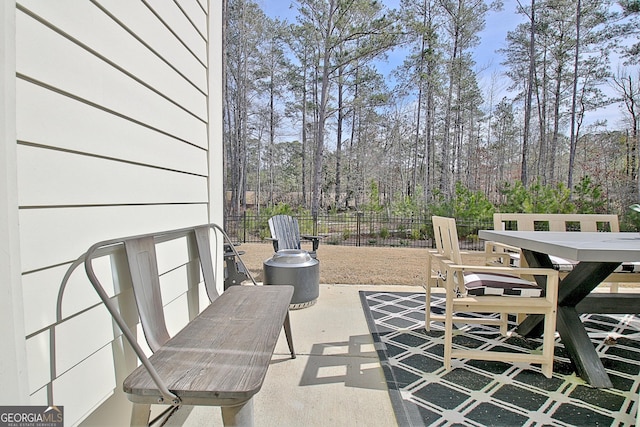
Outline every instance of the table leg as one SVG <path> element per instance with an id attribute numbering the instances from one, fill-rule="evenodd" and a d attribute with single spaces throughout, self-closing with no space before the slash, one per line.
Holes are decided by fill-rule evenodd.
<path id="1" fill-rule="evenodd" d="M 557 320 L 556 328 L 575 368 L 579 376 L 595 388 L 611 388 L 612 384 L 576 310 L 576 305 L 586 297 L 608 276 L 615 270 L 619 263 L 596 262 L 580 262 L 559 284 Z M 517 332 L 523 335 L 534 336 L 541 334 L 543 316 L 537 315 L 530 315 L 518 327 Z M 552 265 L 548 256 L 537 252 L 523 251 L 528 264 L 533 267 L 548 267 Z"/>
<path id="2" fill-rule="evenodd" d="M 620 263 L 592 262 L 581 262 L 560 282 L 558 297 L 558 306 L 568 306 L 573 308 L 592 292 L 601 282 L 613 272 Z M 517 327 L 517 332 L 524 336 L 540 336 L 542 333 L 542 321 L 544 317 L 541 315 L 530 315 Z M 528 264 L 532 267 L 538 267 L 549 268 L 552 264 L 547 255 L 529 251 L 523 251 Z"/>
<path id="3" fill-rule="evenodd" d="M 598 388 L 609 388 L 613 387 L 610 379 L 587 333 L 577 312 L 574 307 L 566 306 L 559 306 L 557 313 L 557 320 L 556 327 L 560 335 L 563 344 L 576 370 L 578 375 L 593 387 Z"/>

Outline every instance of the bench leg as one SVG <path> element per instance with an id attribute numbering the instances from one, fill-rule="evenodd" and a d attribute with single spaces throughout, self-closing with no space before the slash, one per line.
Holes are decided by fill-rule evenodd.
<path id="1" fill-rule="evenodd" d="M 151 405 L 147 404 L 133 404 L 132 412 L 131 417 L 131 427 L 148 427 L 149 423 L 150 413 L 150 409 Z"/>
<path id="2" fill-rule="evenodd" d="M 224 427 L 250 427 L 254 425 L 253 398 L 248 400 L 248 401 L 241 405 L 235 406 L 226 406 L 221 408 Z"/>
<path id="3" fill-rule="evenodd" d="M 285 333 L 290 351 L 291 353 L 291 358 L 294 359 L 296 358 L 295 350 L 294 350 L 292 334 L 291 328 L 290 317 L 289 313 L 288 311 L 284 322 L 284 327 Z"/>

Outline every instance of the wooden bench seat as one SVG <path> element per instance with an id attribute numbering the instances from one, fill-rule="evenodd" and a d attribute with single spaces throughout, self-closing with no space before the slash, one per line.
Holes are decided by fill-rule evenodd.
<path id="1" fill-rule="evenodd" d="M 253 397 L 261 388 L 281 330 L 284 327 L 292 358 L 295 358 L 288 310 L 294 291 L 293 286 L 232 286 L 220 295 L 217 291 L 209 235 L 211 228 L 229 238 L 215 223 L 177 230 L 111 240 L 94 244 L 82 258 L 89 279 L 142 364 L 127 376 L 123 383 L 123 390 L 133 405 L 131 425 L 149 425 L 151 405 L 159 404 L 170 405 L 166 418 L 182 405 L 221 406 L 224 425 L 253 425 Z M 169 336 L 165 320 L 155 245 L 186 238 L 188 248 L 190 276 L 197 276 L 196 285 L 202 275 L 210 303 L 173 336 Z M 126 274 L 130 278 L 140 322 L 147 342 L 153 354 L 148 358 L 134 335 L 135 325 L 127 324 L 116 303 L 121 296 L 109 296 L 92 269 L 95 258 L 116 253 L 124 249 Z M 198 268 L 194 271 L 194 259 Z"/>
<path id="2" fill-rule="evenodd" d="M 242 286 L 232 286 L 178 333 L 150 356 L 149 360 L 170 390 L 186 405 L 236 406 L 245 402 L 260 390 L 293 295 L 293 286 L 260 286 L 256 287 Z M 138 403 L 156 404 L 162 396 L 146 368 L 141 365 L 124 380 L 123 388 L 131 401 Z"/>

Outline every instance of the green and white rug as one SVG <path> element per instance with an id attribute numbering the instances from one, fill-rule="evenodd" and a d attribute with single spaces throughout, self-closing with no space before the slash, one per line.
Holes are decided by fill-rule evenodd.
<path id="1" fill-rule="evenodd" d="M 537 365 L 532 366 L 480 361 L 454 361 L 454 369 L 447 373 L 443 367 L 443 332 L 441 323 L 434 322 L 429 333 L 424 330 L 425 295 L 421 293 L 360 291 L 360 296 L 369 327 L 384 371 L 390 395 L 399 425 L 403 426 L 629 426 L 635 424 L 640 377 L 640 317 L 632 315 L 583 315 L 582 319 L 615 387 L 610 389 L 594 389 L 576 375 L 559 339 L 556 343 L 553 379 L 546 379 Z M 502 338 L 495 327 L 483 325 L 467 325 L 470 329 L 455 338 L 455 345 L 479 348 L 507 347 L 515 351 L 537 347 L 540 341 L 514 336 Z M 445 299 L 435 295 L 432 299 L 432 310 L 441 312 Z"/>

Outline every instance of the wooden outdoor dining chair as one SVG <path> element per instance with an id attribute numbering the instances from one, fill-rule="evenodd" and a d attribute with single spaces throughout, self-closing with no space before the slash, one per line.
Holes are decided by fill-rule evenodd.
<path id="1" fill-rule="evenodd" d="M 463 265 L 459 247 L 455 218 L 433 216 L 433 224 L 436 250 L 429 253 L 428 270 L 432 278 L 426 286 L 425 328 L 429 332 L 432 320 L 444 322 L 444 365 L 447 370 L 452 369 L 452 359 L 467 359 L 540 364 L 544 375 L 551 378 L 553 370 L 553 364 L 558 284 L 558 271 L 551 269 L 499 267 L 481 265 Z M 512 352 L 469 349 L 456 344 L 455 336 L 465 332 L 468 324 L 492 325 L 499 326 L 501 335 L 507 335 L 508 327 L 508 314 L 544 314 L 544 332 L 541 351 L 531 352 Z M 444 314 L 431 313 L 431 286 L 444 287 L 446 298 Z M 536 282 L 529 281 L 527 277 L 534 277 Z"/>
<path id="2" fill-rule="evenodd" d="M 618 216 L 614 214 L 555 214 L 533 213 L 493 213 L 494 230 L 534 231 L 577 232 L 620 232 Z M 485 255 L 488 265 L 509 265 L 517 267 L 524 267 L 528 266 L 519 248 L 493 241 L 485 241 Z M 640 280 L 640 262 L 624 262 L 602 283 L 609 287 L 611 293 L 617 293 L 621 284 L 637 284 Z M 555 256 L 550 256 L 553 267 L 559 271 L 561 280 L 577 265 L 576 261 Z"/>

